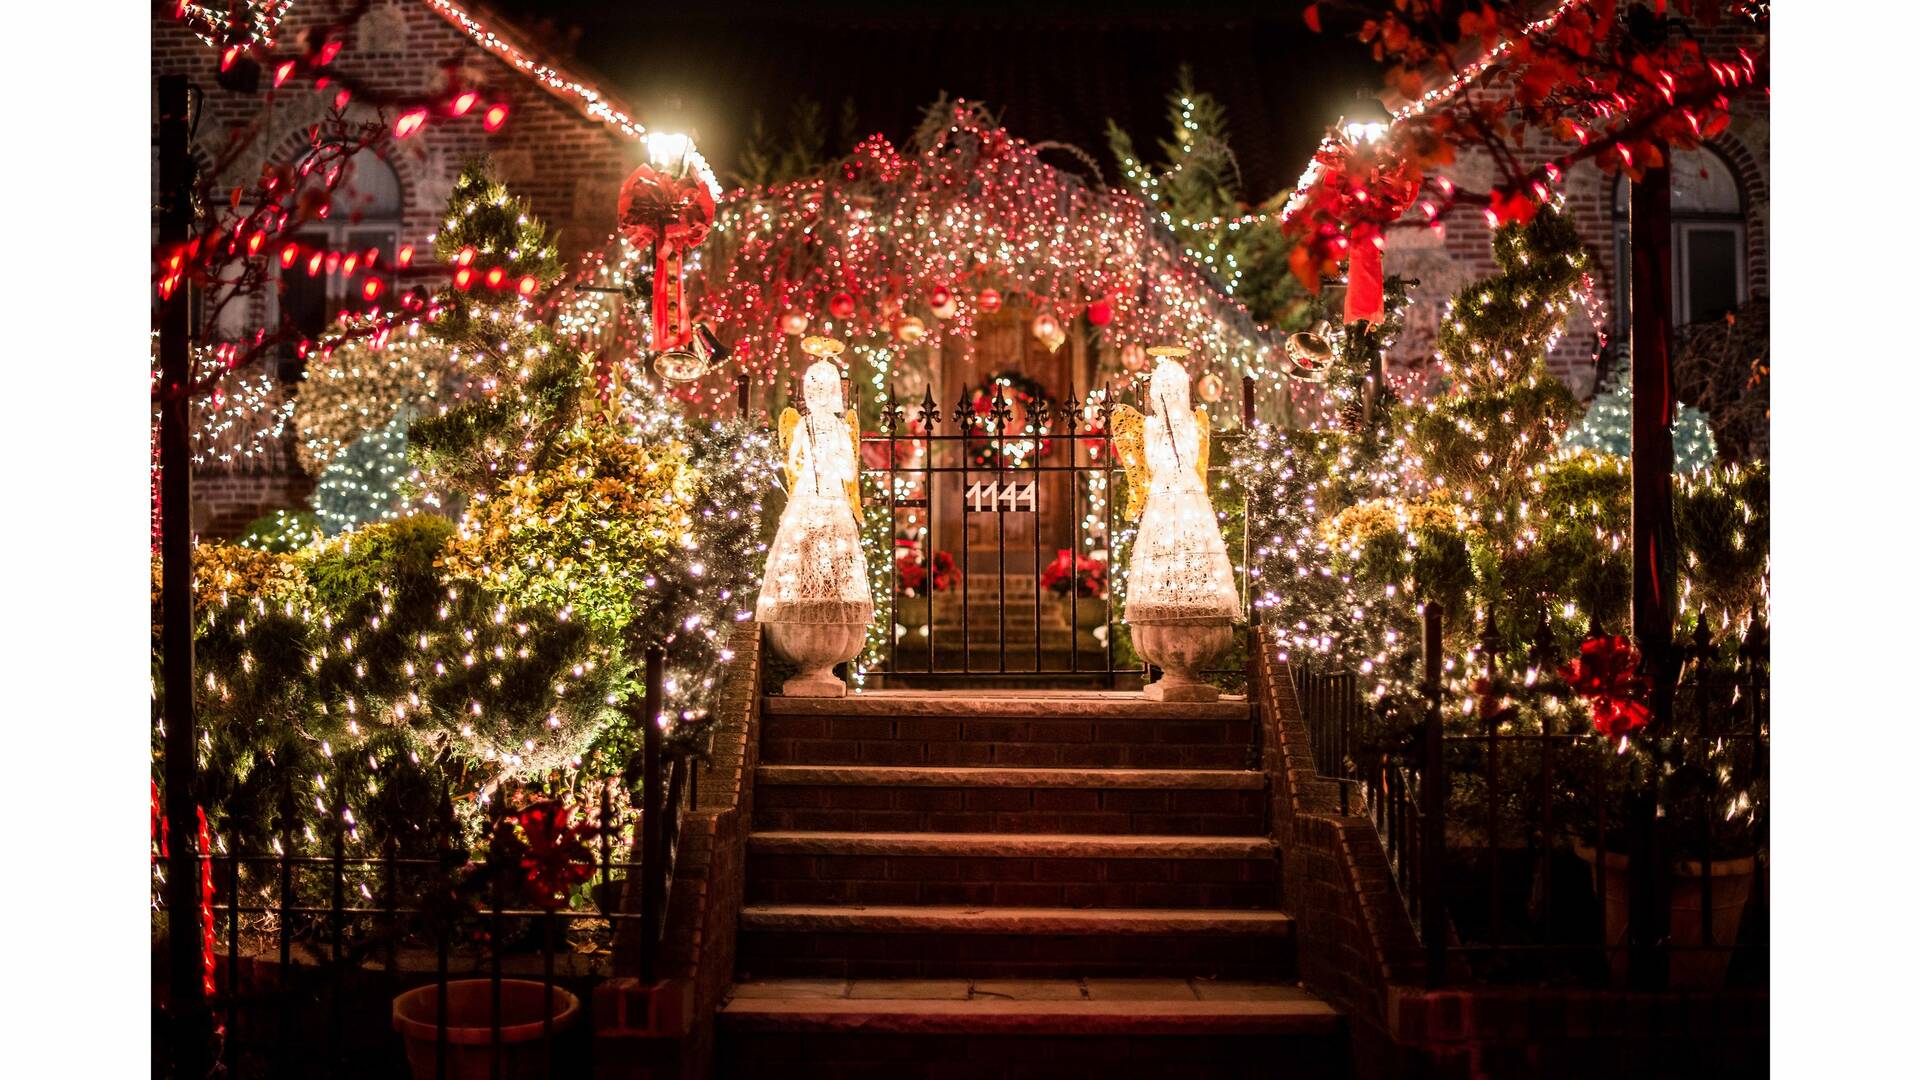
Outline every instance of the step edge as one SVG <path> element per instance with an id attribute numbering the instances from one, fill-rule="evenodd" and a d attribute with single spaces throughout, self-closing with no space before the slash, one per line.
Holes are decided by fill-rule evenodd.
<path id="1" fill-rule="evenodd" d="M 1257 770 L 1101 768 L 990 766 L 894 766 L 772 762 L 756 766 L 756 783 L 774 786 L 860 786 L 958 787 L 1144 790 L 1262 790 L 1266 785 L 1266 773 Z M 968 779 L 1007 778 L 1000 784 L 971 784 Z M 1180 783 L 1167 783 L 1167 779 L 1186 778 Z"/>
<path id="2" fill-rule="evenodd" d="M 1297 931 L 1296 921 L 1289 913 L 1249 909 L 1017 908 L 891 905 L 886 906 L 832 905 L 748 905 L 743 906 L 738 924 L 741 932 L 786 933 L 829 931 L 860 933 L 1020 933 L 1020 923 L 1041 924 L 1049 934 L 1162 934 L 1180 936 L 1291 934 Z"/>
<path id="3" fill-rule="evenodd" d="M 1271 838 L 1263 836 L 1213 836 L 1038 833 L 1000 834 L 911 832 L 841 832 L 771 830 L 748 833 L 747 850 L 789 854 L 948 855 L 1018 858 L 1247 858 L 1270 857 L 1278 850 Z M 992 850 L 1008 846 L 1030 849 L 1011 853 Z"/>

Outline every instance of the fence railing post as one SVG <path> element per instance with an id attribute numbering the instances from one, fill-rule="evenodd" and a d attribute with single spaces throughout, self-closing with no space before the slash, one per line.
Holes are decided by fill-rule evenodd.
<path id="1" fill-rule="evenodd" d="M 655 643 L 646 648 L 642 744 L 641 834 L 641 884 L 639 969 L 643 983 L 651 984 L 654 980 L 666 884 L 664 815 L 667 811 L 664 798 L 661 763 L 663 735 L 659 722 L 663 699 L 664 651 Z"/>
<path id="2" fill-rule="evenodd" d="M 1441 894 L 1448 781 L 1445 764 L 1441 683 L 1442 661 L 1442 619 L 1439 605 L 1429 601 L 1422 609 L 1423 692 L 1426 697 L 1423 756 L 1421 775 L 1421 829 L 1419 881 L 1421 935 L 1426 957 L 1426 982 L 1429 987 L 1443 986 L 1446 980 L 1446 918 Z"/>
<path id="3" fill-rule="evenodd" d="M 191 372 L 191 280 L 182 274 L 180 288 L 163 301 L 159 344 L 162 390 L 159 431 L 162 586 L 162 636 L 165 804 L 167 865 L 166 892 L 169 942 L 169 1011 L 173 1076 L 198 1080 L 212 1069 L 211 1020 L 205 993 L 198 889 L 200 880 L 195 771 L 198 734 L 194 709 L 194 656 L 189 422 Z M 194 90 L 184 76 L 161 76 L 159 83 L 157 242 L 165 255 L 185 247 L 193 225 L 191 136 Z"/>

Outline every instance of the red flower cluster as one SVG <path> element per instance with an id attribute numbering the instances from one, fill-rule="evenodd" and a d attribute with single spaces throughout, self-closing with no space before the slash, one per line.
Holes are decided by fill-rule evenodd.
<path id="1" fill-rule="evenodd" d="M 569 889 L 592 878 L 595 858 L 589 844 L 599 830 L 589 823 L 572 823 L 568 809 L 556 800 L 533 803 L 502 819 L 495 828 L 488 855 L 489 863 L 516 867 L 537 906 L 553 910 L 565 906 Z"/>
<path id="2" fill-rule="evenodd" d="M 1040 581 L 1042 587 L 1064 597 L 1076 591 L 1082 598 L 1102 598 L 1108 594 L 1108 565 L 1104 561 L 1085 556 L 1076 558 L 1072 552 L 1063 549 L 1057 551 L 1056 559 L 1043 570 Z"/>
<path id="3" fill-rule="evenodd" d="M 1574 691 L 1589 701 L 1596 730 L 1609 739 L 1619 738 L 1647 725 L 1651 714 L 1644 700 L 1651 687 L 1651 680 L 1640 672 L 1641 654 L 1627 637 L 1613 636 L 1590 639 L 1582 644 L 1579 657 L 1559 669 Z"/>
<path id="4" fill-rule="evenodd" d="M 953 586 L 956 572 L 953 556 L 948 551 L 934 551 L 930 563 L 925 559 L 917 542 L 903 538 L 896 541 L 895 567 L 900 589 L 905 595 L 917 597 L 932 592 L 946 591 Z"/>

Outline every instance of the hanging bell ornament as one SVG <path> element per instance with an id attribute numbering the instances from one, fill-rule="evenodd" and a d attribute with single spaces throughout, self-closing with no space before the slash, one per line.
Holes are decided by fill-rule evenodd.
<path id="1" fill-rule="evenodd" d="M 1147 360 L 1147 353 L 1145 347 L 1137 342 L 1128 342 L 1121 350 L 1120 356 L 1123 367 L 1130 372 L 1139 372 L 1145 368 Z"/>
<path id="2" fill-rule="evenodd" d="M 1284 346 L 1285 360 L 1283 370 L 1289 377 L 1305 382 L 1322 382 L 1333 359 L 1333 350 L 1325 336 L 1329 325 L 1323 321 L 1308 331 L 1298 332 L 1289 336 Z"/>
<path id="3" fill-rule="evenodd" d="M 1208 373 L 1201 376 L 1196 385 L 1198 395 L 1202 401 L 1210 404 L 1219 402 L 1224 392 L 1224 382 L 1218 374 Z"/>
<path id="4" fill-rule="evenodd" d="M 685 344 L 662 351 L 655 356 L 653 364 L 655 371 L 664 379 L 674 382 L 690 382 L 699 379 L 728 357 L 732 350 L 721 344 L 710 328 L 705 323 L 696 325 L 692 338 Z"/>
<path id="5" fill-rule="evenodd" d="M 780 316 L 779 325 L 783 333 L 792 336 L 799 336 L 805 333 L 809 324 L 809 317 L 803 312 L 796 310 L 789 310 Z"/>
<path id="6" fill-rule="evenodd" d="M 990 288 L 984 288 L 977 295 L 977 304 L 981 312 L 991 314 L 999 311 L 1002 305 L 1002 296 L 997 290 Z"/>
<path id="7" fill-rule="evenodd" d="M 948 319 L 957 313 L 958 306 L 954 293 L 946 285 L 935 285 L 929 290 L 927 298 L 932 314 L 939 319 Z"/>
<path id="8" fill-rule="evenodd" d="M 894 334 L 897 340 L 906 345 L 913 345 L 924 339 L 926 335 L 926 327 L 923 321 L 916 316 L 908 315 L 899 319 L 894 326 Z"/>

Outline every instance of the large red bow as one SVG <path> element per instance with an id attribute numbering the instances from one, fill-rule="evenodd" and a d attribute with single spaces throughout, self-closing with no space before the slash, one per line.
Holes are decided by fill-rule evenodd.
<path id="1" fill-rule="evenodd" d="M 683 344 L 691 338 L 682 280 L 682 253 L 704 241 L 713 223 L 716 203 L 700 176 L 673 177 L 645 164 L 635 169 L 622 185 L 617 207 L 620 232 L 638 247 L 653 246 L 655 257 L 653 329 L 652 345 L 662 350 Z"/>
<path id="2" fill-rule="evenodd" d="M 1621 636 L 1592 638 L 1582 644 L 1580 656 L 1560 669 L 1574 691 L 1589 700 L 1596 730 L 1609 739 L 1618 738 L 1646 725 L 1652 717 L 1644 699 L 1651 689 L 1651 680 L 1640 672 L 1641 654 L 1630 640 Z"/>

